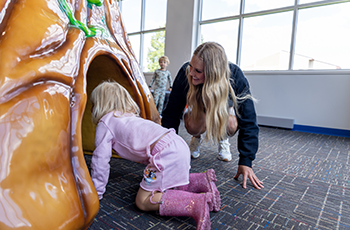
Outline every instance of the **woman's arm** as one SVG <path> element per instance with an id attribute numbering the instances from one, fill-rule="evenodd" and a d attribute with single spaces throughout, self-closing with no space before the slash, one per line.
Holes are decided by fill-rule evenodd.
<path id="1" fill-rule="evenodd" d="M 188 83 L 186 73 L 186 69 L 189 64 L 188 62 L 182 66 L 178 72 L 174 81 L 173 86 L 171 91 L 166 109 L 163 111 L 162 116 L 162 126 L 168 128 L 174 128 L 178 134 L 178 129 L 180 122 L 181 117 L 183 113 L 184 109 L 186 105 L 186 100 L 188 89 Z"/>
<path id="2" fill-rule="evenodd" d="M 239 134 L 238 132 L 238 150 L 240 154 L 240 159 L 238 164 L 250 167 L 252 167 L 252 162 L 255 158 L 256 153 L 258 149 L 258 137 L 259 129 L 256 118 L 256 113 L 253 100 L 247 99 L 243 101 L 238 103 L 238 110 L 239 114 L 237 117 Z M 232 86 L 235 93 L 238 97 L 243 96 L 247 94 L 251 94 L 249 84 L 241 69 L 236 65 L 230 62 L 231 78 L 233 81 Z"/>
<path id="3" fill-rule="evenodd" d="M 243 179 L 243 188 L 247 188 L 247 180 L 249 179 L 254 187 L 257 189 L 264 189 L 263 182 L 258 179 L 254 172 L 252 168 L 252 162 L 255 158 L 256 153 L 258 149 L 258 137 L 259 129 L 256 118 L 256 114 L 253 99 L 246 99 L 238 105 L 239 116 L 237 116 L 238 126 L 239 131 L 238 138 L 238 146 L 239 156 L 238 169 L 234 179 L 238 179 L 242 173 Z M 245 95 L 249 94 L 251 95 L 248 81 L 239 67 L 231 63 L 230 62 L 231 77 L 234 81 L 232 85 L 236 95 L 243 97 Z"/>

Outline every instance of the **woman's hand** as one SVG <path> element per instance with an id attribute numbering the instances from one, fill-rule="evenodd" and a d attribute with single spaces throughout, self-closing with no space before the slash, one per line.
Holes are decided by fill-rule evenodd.
<path id="1" fill-rule="evenodd" d="M 259 180 L 251 168 L 247 166 L 241 165 L 239 165 L 238 168 L 237 173 L 234 178 L 235 179 L 237 180 L 242 173 L 243 177 L 243 184 L 242 186 L 245 190 L 247 186 L 246 187 L 247 181 L 247 179 L 248 177 L 255 188 L 261 190 L 259 189 L 264 188 L 263 183 L 263 182 Z"/>

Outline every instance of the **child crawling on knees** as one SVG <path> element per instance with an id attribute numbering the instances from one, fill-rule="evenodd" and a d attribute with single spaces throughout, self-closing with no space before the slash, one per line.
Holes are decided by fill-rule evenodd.
<path id="1" fill-rule="evenodd" d="M 91 176 L 99 198 L 102 199 L 108 181 L 110 170 L 109 162 L 112 155 L 112 149 L 121 157 L 128 160 L 142 163 L 146 165 L 141 183 L 136 198 L 136 204 L 139 209 L 145 211 L 158 211 L 161 216 L 190 216 L 197 222 L 197 229 L 210 229 L 211 225 L 209 211 L 219 211 L 221 204 L 220 194 L 215 185 L 216 177 L 214 170 L 210 169 L 203 173 L 189 173 L 190 167 L 190 151 L 186 142 L 171 129 L 167 129 L 152 121 L 139 117 L 139 108 L 126 89 L 116 82 L 105 81 L 98 85 L 91 94 L 92 110 L 92 120 L 96 125 L 95 148 L 91 162 Z"/>

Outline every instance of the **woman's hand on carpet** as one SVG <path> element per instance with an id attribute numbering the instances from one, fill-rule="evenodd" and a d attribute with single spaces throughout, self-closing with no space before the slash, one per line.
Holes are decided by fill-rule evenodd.
<path id="1" fill-rule="evenodd" d="M 251 182 L 255 188 L 261 190 L 259 189 L 264 188 L 263 183 L 263 182 L 259 180 L 251 168 L 247 166 L 241 165 L 239 165 L 238 168 L 237 173 L 234 178 L 234 179 L 238 179 L 241 174 L 243 175 L 243 182 L 242 186 L 245 190 L 246 189 L 247 179 L 249 178 Z"/>

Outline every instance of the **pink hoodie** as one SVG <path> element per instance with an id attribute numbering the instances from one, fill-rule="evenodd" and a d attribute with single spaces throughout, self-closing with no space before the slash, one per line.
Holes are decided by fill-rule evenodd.
<path id="1" fill-rule="evenodd" d="M 102 117 L 96 127 L 95 146 L 91 162 L 91 177 L 100 199 L 101 199 L 106 189 L 106 185 L 108 181 L 110 170 L 109 162 L 112 155 L 112 147 L 120 157 L 128 160 L 145 164 L 149 164 L 152 157 L 150 151 L 150 145 L 160 138 L 164 134 L 169 132 L 170 130 L 159 125 L 149 120 L 138 117 L 134 114 L 126 113 L 122 115 L 118 110 L 114 112 L 111 112 Z"/>

